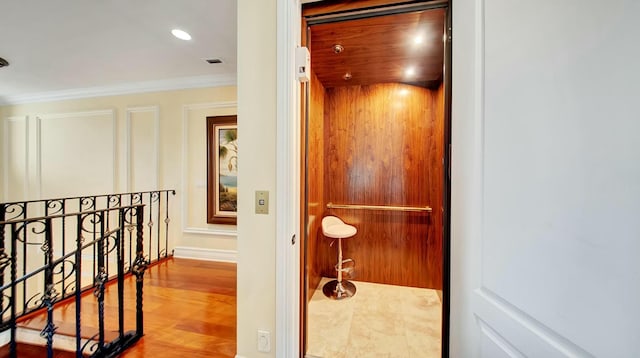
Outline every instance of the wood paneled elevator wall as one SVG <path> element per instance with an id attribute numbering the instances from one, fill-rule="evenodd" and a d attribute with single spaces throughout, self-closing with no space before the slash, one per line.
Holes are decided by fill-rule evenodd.
<path id="1" fill-rule="evenodd" d="M 442 289 L 442 226 L 443 152 L 444 94 L 442 86 L 435 90 L 406 84 L 392 83 L 324 88 L 314 76 L 311 83 L 310 112 L 308 130 L 309 145 L 308 160 L 309 211 L 308 282 L 311 295 L 321 276 L 335 277 L 336 245 L 330 246 L 331 240 L 322 236 L 320 221 L 324 215 L 334 215 L 357 227 L 359 233 L 343 242 L 344 257 L 354 259 L 356 263 L 355 275 L 350 279 L 378 283 Z M 341 209 L 325 209 L 328 202 L 343 204 L 405 206 L 429 206 L 434 209 L 431 213 Z"/>

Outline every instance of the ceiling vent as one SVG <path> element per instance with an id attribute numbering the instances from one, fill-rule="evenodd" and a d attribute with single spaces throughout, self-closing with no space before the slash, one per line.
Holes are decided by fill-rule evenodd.
<path id="1" fill-rule="evenodd" d="M 205 59 L 206 62 L 210 64 L 218 64 L 222 63 L 222 60 L 218 58 L 215 58 L 211 59 Z"/>
<path id="2" fill-rule="evenodd" d="M 9 62 L 5 60 L 6 59 L 0 57 L 0 68 L 3 67 L 5 67 L 9 65 Z"/>

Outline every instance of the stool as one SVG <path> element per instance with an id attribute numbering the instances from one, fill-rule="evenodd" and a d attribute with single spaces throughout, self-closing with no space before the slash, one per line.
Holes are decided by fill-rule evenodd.
<path id="1" fill-rule="evenodd" d="M 342 279 L 343 272 L 351 272 L 354 267 L 343 268 L 343 264 L 354 261 L 351 259 L 343 259 L 342 254 L 342 247 L 341 240 L 352 237 L 358 232 L 354 226 L 345 224 L 342 220 L 334 216 L 325 216 L 322 221 L 322 228 L 324 236 L 338 240 L 338 262 L 335 267 L 337 274 L 337 279 L 326 283 L 323 287 L 323 293 L 329 298 L 338 300 L 351 297 L 356 293 L 356 287 L 352 282 Z"/>

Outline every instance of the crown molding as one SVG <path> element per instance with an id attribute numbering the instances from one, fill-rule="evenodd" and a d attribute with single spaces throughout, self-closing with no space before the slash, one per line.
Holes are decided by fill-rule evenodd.
<path id="1" fill-rule="evenodd" d="M 210 87 L 214 87 L 235 86 L 237 82 L 235 73 L 233 74 L 226 74 L 186 77 L 175 78 L 171 79 L 127 83 L 114 85 L 71 89 L 9 96 L 0 96 L 0 105 L 6 105 L 58 101 L 83 98 L 101 97 L 118 95 L 186 89 Z"/>

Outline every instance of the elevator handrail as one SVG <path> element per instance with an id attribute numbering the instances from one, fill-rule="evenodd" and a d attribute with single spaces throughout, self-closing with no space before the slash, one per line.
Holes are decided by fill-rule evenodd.
<path id="1" fill-rule="evenodd" d="M 432 212 L 432 208 L 428 206 L 421 207 L 407 206 L 400 206 L 378 205 L 365 205 L 343 204 L 334 204 L 330 202 L 325 206 L 329 209 L 352 209 L 373 210 L 396 211 L 422 212 Z"/>

